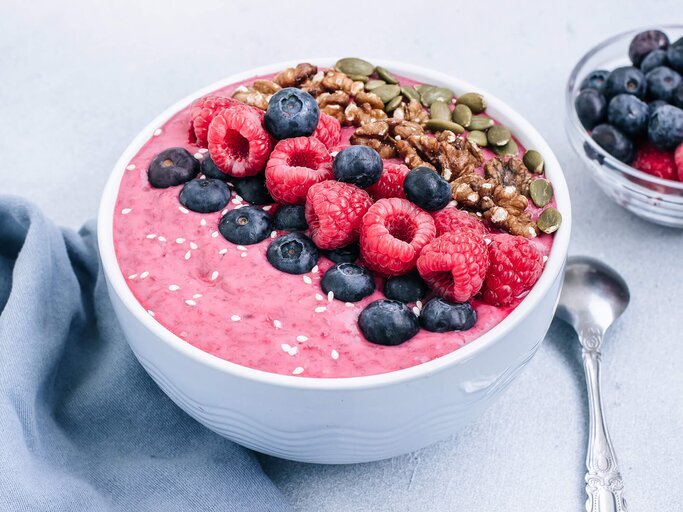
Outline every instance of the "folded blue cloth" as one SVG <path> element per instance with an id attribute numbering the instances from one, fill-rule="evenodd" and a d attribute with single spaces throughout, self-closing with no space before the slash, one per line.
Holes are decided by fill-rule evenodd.
<path id="1" fill-rule="evenodd" d="M 17 198 L 0 195 L 0 510 L 5 511 L 160 511 L 288 511 L 292 509 L 263 472 L 253 453 L 212 433 L 186 415 L 161 392 L 137 362 L 124 339 L 109 302 L 97 254 L 94 223 L 89 223 L 78 233 L 56 227 L 33 206 Z"/>

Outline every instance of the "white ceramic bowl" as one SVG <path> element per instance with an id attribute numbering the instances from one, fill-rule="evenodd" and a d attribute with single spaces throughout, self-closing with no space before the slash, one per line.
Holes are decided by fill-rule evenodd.
<path id="1" fill-rule="evenodd" d="M 99 214 L 99 248 L 113 306 L 131 347 L 139 361 L 164 392 L 184 411 L 210 429 L 240 444 L 261 452 L 293 460 L 322 463 L 357 463 L 387 458 L 422 448 L 454 433 L 477 418 L 512 381 L 537 350 L 551 322 L 559 295 L 571 228 L 570 202 L 566 183 L 559 163 L 545 140 L 525 119 L 492 95 L 465 82 L 440 73 L 401 63 L 369 59 L 401 75 L 425 82 L 449 87 L 459 94 L 469 91 L 481 91 L 488 100 L 488 112 L 509 128 L 526 147 L 538 149 L 544 157 L 546 172 L 554 187 L 557 206 L 563 216 L 563 225 L 557 233 L 544 272 L 533 289 L 517 308 L 495 328 L 461 349 L 424 364 L 385 374 L 361 377 L 325 379 L 306 378 L 274 374 L 237 365 L 201 351 L 170 332 L 151 317 L 135 299 L 118 266 L 113 245 L 113 215 L 116 197 L 125 166 L 157 128 L 173 114 L 194 100 L 220 87 L 255 76 L 274 72 L 296 64 L 292 62 L 276 64 L 235 75 L 195 92 L 161 114 L 136 137 L 118 161 L 105 188 Z M 303 59 L 321 66 L 333 66 L 334 59 Z"/>

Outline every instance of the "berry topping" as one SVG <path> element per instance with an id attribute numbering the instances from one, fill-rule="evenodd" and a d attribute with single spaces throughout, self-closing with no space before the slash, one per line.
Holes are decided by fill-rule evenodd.
<path id="1" fill-rule="evenodd" d="M 259 173 L 258 175 L 232 180 L 236 193 L 245 200 L 251 204 L 262 205 L 270 204 L 274 202 L 274 200 L 269 193 L 265 183 L 265 177 L 263 173 Z"/>
<path id="2" fill-rule="evenodd" d="M 207 96 L 196 101 L 193 105 L 190 111 L 190 118 L 194 135 L 196 139 L 196 143 L 201 147 L 207 147 L 207 139 L 209 126 L 215 115 L 225 109 L 235 105 L 241 105 L 241 103 L 231 98 L 218 96 Z"/>
<path id="3" fill-rule="evenodd" d="M 200 213 L 209 213 L 218 211 L 226 206 L 231 196 L 231 192 L 226 183 L 220 180 L 210 179 L 195 179 L 186 183 L 183 187 L 180 193 L 179 198 L 181 204 L 190 210 Z"/>
<path id="4" fill-rule="evenodd" d="M 311 237 L 317 246 L 322 249 L 334 249 L 348 245 L 358 239 L 361 220 L 372 204 L 372 200 L 367 192 L 353 185 L 334 181 L 325 181 L 312 186 L 308 191 L 305 210 L 306 219 L 310 229 Z"/>
<path id="5" fill-rule="evenodd" d="M 311 136 L 319 140 L 330 150 L 339 144 L 341 136 L 341 124 L 336 118 L 321 112 L 317 127 Z"/>
<path id="6" fill-rule="evenodd" d="M 630 136 L 637 136 L 646 133 L 649 114 L 648 104 L 634 96 L 629 94 L 619 94 L 610 100 L 608 107 L 608 116 L 609 122 L 623 133 Z"/>
<path id="7" fill-rule="evenodd" d="M 380 178 L 383 168 L 382 160 L 378 152 L 368 146 L 358 145 L 354 145 L 346 148 L 338 153 L 334 160 L 333 169 L 335 179 L 341 182 L 351 183 L 361 188 L 366 188 L 377 182 Z"/>
<path id="8" fill-rule="evenodd" d="M 421 249 L 435 237 L 436 230 L 432 216 L 407 200 L 398 198 L 389 198 L 379 200 L 369 208 L 361 223 L 360 240 L 361 254 L 366 264 L 370 269 L 389 276 L 403 274 L 414 268 Z"/>
<path id="9" fill-rule="evenodd" d="M 200 166 L 200 170 L 206 177 L 214 179 L 226 180 L 231 178 L 231 176 L 225 173 L 218 168 L 213 160 L 209 154 L 205 154 L 201 161 Z"/>
<path id="10" fill-rule="evenodd" d="M 657 108 L 650 117 L 648 127 L 648 135 L 653 144 L 661 149 L 670 150 L 674 149 L 683 142 L 683 110 L 671 105 L 667 105 Z"/>
<path id="11" fill-rule="evenodd" d="M 658 30 L 650 30 L 639 33 L 635 36 L 631 42 L 629 47 L 628 54 L 631 61 L 637 67 L 649 53 L 655 50 L 662 49 L 666 49 L 669 45 L 669 40 L 666 34 Z"/>
<path id="12" fill-rule="evenodd" d="M 403 186 L 406 175 L 411 171 L 406 165 L 383 161 L 383 170 L 379 180 L 374 184 L 367 188 L 368 193 L 376 200 L 378 199 L 391 197 L 406 198 Z"/>
<path id="13" fill-rule="evenodd" d="M 629 139 L 615 127 L 607 124 L 601 124 L 594 128 L 591 135 L 595 142 L 599 145 L 606 151 L 619 160 L 626 163 L 630 163 L 633 159 L 634 155 L 634 150 L 633 145 Z"/>
<path id="14" fill-rule="evenodd" d="M 488 247 L 489 259 L 489 267 L 482 292 L 483 300 L 490 304 L 498 306 L 504 306 L 508 305 L 528 292 L 541 275 L 543 268 L 542 256 L 526 238 L 504 234 L 491 235 L 491 242 Z"/>
<path id="15" fill-rule="evenodd" d="M 607 103 L 604 96 L 599 92 L 594 89 L 585 89 L 579 93 L 575 100 L 575 108 L 580 121 L 588 131 L 605 119 L 607 111 Z"/>
<path id="16" fill-rule="evenodd" d="M 427 302 L 420 314 L 419 321 L 420 325 L 426 330 L 440 333 L 452 331 L 461 331 L 470 329 L 476 323 L 477 315 L 469 302 L 450 302 L 439 297 L 436 297 Z"/>
<path id="17" fill-rule="evenodd" d="M 674 156 L 675 163 L 677 170 L 677 176 L 679 181 L 683 181 L 683 143 L 681 143 L 675 151 Z"/>
<path id="18" fill-rule="evenodd" d="M 274 227 L 279 230 L 294 231 L 304 231 L 309 228 L 305 216 L 305 205 L 282 205 L 277 208 L 274 217 Z"/>
<path id="19" fill-rule="evenodd" d="M 235 244 L 248 245 L 259 243 L 268 237 L 272 230 L 272 218 L 267 212 L 256 206 L 247 206 L 240 208 L 231 210 L 222 217 L 219 224 L 219 230 L 222 236 L 229 241 Z"/>
<path id="20" fill-rule="evenodd" d="M 360 257 L 360 247 L 358 243 L 353 243 L 346 246 L 335 249 L 328 250 L 324 250 L 323 253 L 327 258 L 336 263 L 353 263 Z"/>
<path id="21" fill-rule="evenodd" d="M 169 148 L 157 154 L 151 162 L 148 169 L 148 179 L 151 186 L 157 188 L 166 188 L 179 185 L 192 179 L 198 174 L 200 166 L 199 162 L 185 148 Z"/>
<path id="22" fill-rule="evenodd" d="M 345 302 L 356 302 L 372 294 L 375 290 L 375 283 L 373 277 L 367 269 L 352 263 L 340 263 L 333 266 L 325 272 L 321 280 L 321 287 L 325 294 L 332 292 L 335 299 Z"/>
<path id="23" fill-rule="evenodd" d="M 455 302 L 465 302 L 474 296 L 482 286 L 488 265 L 487 247 L 483 237 L 469 229 L 462 229 L 456 232 L 447 233 L 440 236 L 424 247 L 417 261 L 417 267 L 420 274 L 436 295 Z"/>
<path id="24" fill-rule="evenodd" d="M 273 198 L 280 203 L 289 204 L 303 204 L 306 199 L 306 194 L 311 186 L 322 181 L 332 179 L 332 159 L 323 143 L 314 138 L 301 137 L 279 141 L 272 152 L 266 168 L 266 185 Z"/>
<path id="25" fill-rule="evenodd" d="M 608 74 L 609 76 L 609 71 L 605 70 L 594 70 L 586 76 L 583 80 L 580 85 L 580 90 L 582 91 L 586 89 L 593 89 L 599 92 L 603 91 Z"/>
<path id="26" fill-rule="evenodd" d="M 409 200 L 425 210 L 432 211 L 443 209 L 451 200 L 451 188 L 448 182 L 432 169 L 425 167 L 416 167 L 407 174 L 404 183 L 404 189 L 406 196 Z"/>
<path id="27" fill-rule="evenodd" d="M 660 66 L 648 72 L 646 76 L 648 91 L 648 96 L 654 100 L 662 100 L 670 103 L 673 99 L 676 88 L 680 85 L 682 80 L 681 75 L 669 68 L 664 66 Z"/>
<path id="28" fill-rule="evenodd" d="M 632 165 L 637 169 L 654 176 L 665 179 L 676 180 L 678 175 L 676 165 L 674 154 L 670 151 L 664 151 L 657 148 L 649 142 L 640 148 Z"/>
<path id="29" fill-rule="evenodd" d="M 488 231 L 482 220 L 477 216 L 455 207 L 448 207 L 432 213 L 436 229 L 436 237 L 446 233 L 456 231 L 464 227 L 472 230 L 484 236 Z"/>
<path id="30" fill-rule="evenodd" d="M 358 320 L 359 327 L 367 340 L 372 343 L 388 346 L 400 345 L 417 334 L 419 330 L 419 323 L 417 318 L 409 308 L 402 302 L 384 299 L 373 302 L 366 307 L 361 313 Z"/>
<path id="31" fill-rule="evenodd" d="M 645 57 L 640 65 L 640 70 L 645 74 L 654 69 L 661 66 L 665 66 L 668 64 L 667 51 L 659 49 L 651 52 Z"/>
<path id="32" fill-rule="evenodd" d="M 241 177 L 252 176 L 259 173 L 264 167 L 272 148 L 273 140 L 263 127 L 261 114 L 259 110 L 245 105 L 238 105 L 217 113 L 209 127 L 208 136 L 208 147 L 210 155 L 218 168 L 225 173 L 234 177 Z"/>
<path id="33" fill-rule="evenodd" d="M 422 299 L 428 293 L 428 286 L 416 271 L 404 275 L 391 277 L 387 279 L 384 285 L 383 292 L 388 299 L 400 301 L 406 303 L 412 303 Z"/>
<path id="34" fill-rule="evenodd" d="M 313 134 L 319 122 L 320 111 L 315 98 L 305 91 L 291 87 L 287 87 L 276 92 L 269 101 L 268 108 L 265 114 L 265 128 L 278 140 L 297 137 L 307 137 Z"/>
<path id="35" fill-rule="evenodd" d="M 303 274 L 309 272 L 317 264 L 319 257 L 319 253 L 317 248 L 310 238 L 298 232 L 294 232 L 275 239 L 268 248 L 266 254 L 268 260 L 272 266 L 281 271 L 292 274 Z"/>
<path id="36" fill-rule="evenodd" d="M 609 99 L 618 94 L 632 94 L 640 98 L 644 98 L 647 90 L 647 85 L 645 77 L 639 69 L 631 66 L 615 68 L 608 76 L 605 85 L 604 92 L 605 96 Z"/>

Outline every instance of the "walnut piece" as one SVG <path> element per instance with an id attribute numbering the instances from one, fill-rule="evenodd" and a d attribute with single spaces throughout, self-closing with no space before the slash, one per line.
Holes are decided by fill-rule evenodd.
<path id="1" fill-rule="evenodd" d="M 393 117 L 396 119 L 416 122 L 420 124 L 425 124 L 429 119 L 429 114 L 424 109 L 419 101 L 411 99 L 409 103 L 403 103 L 394 110 Z"/>
<path id="2" fill-rule="evenodd" d="M 390 136 L 390 125 L 385 121 L 376 121 L 361 126 L 357 128 L 351 137 L 350 142 L 354 145 L 366 145 L 376 150 L 383 159 L 397 157 L 395 146 Z"/>
<path id="3" fill-rule="evenodd" d="M 387 117 L 386 113 L 380 109 L 372 108 L 368 102 L 360 106 L 354 103 L 348 105 L 345 111 L 345 121 L 343 124 L 356 126 L 357 127 L 363 126 L 367 124 L 386 119 Z"/>
<path id="4" fill-rule="evenodd" d="M 288 68 L 283 71 L 274 77 L 273 81 L 282 88 L 289 87 L 297 87 L 299 86 L 312 77 L 318 72 L 318 68 L 310 63 L 300 63 L 294 68 Z"/>
<path id="5" fill-rule="evenodd" d="M 246 86 L 244 85 L 237 88 L 233 94 L 232 97 L 237 100 L 248 105 L 258 108 L 262 110 L 267 110 L 268 106 L 268 102 L 272 94 L 265 93 L 258 90 L 253 86 Z"/>
<path id="6" fill-rule="evenodd" d="M 316 99 L 321 111 L 326 114 L 336 118 L 340 123 L 344 124 L 346 121 L 345 108 L 350 104 L 350 98 L 348 94 L 342 91 L 337 91 L 335 92 L 325 92 L 319 95 Z"/>
<path id="7" fill-rule="evenodd" d="M 524 163 L 517 157 L 504 158 L 500 157 L 496 157 L 487 161 L 484 165 L 485 177 L 491 179 L 503 186 L 513 186 L 524 196 L 529 197 L 529 187 L 532 180 L 532 175 L 528 170 Z"/>
<path id="8" fill-rule="evenodd" d="M 381 98 L 377 95 L 371 92 L 359 91 L 355 96 L 355 101 L 357 105 L 362 106 L 365 104 L 369 104 L 371 108 L 376 109 L 384 109 L 384 103 Z"/>

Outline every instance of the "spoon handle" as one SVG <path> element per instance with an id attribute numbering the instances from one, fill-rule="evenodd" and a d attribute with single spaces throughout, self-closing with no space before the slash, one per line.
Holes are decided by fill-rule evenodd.
<path id="1" fill-rule="evenodd" d="M 623 484 L 616 457 L 608 432 L 603 410 L 600 385 L 601 347 L 603 335 L 602 330 L 595 328 L 589 328 L 580 333 L 579 337 L 583 348 L 582 356 L 586 379 L 589 403 L 589 439 L 586 460 L 587 472 L 585 476 L 587 496 L 586 507 L 587 512 L 627 512 L 626 502 L 623 496 Z"/>

